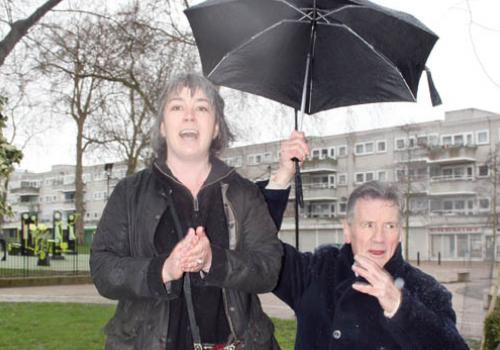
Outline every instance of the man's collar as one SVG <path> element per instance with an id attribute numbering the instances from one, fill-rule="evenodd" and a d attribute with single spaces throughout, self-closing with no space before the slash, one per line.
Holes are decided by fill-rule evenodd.
<path id="1" fill-rule="evenodd" d="M 346 243 L 341 247 L 340 252 L 340 258 L 338 262 L 339 268 L 337 274 L 337 280 L 343 280 L 347 278 L 354 278 L 354 274 L 352 270 L 352 265 L 354 264 L 354 260 L 352 248 L 351 244 Z M 402 269 L 404 265 L 404 261 L 402 255 L 402 250 L 401 243 L 399 243 L 393 255 L 389 261 L 384 265 L 384 269 L 390 273 L 392 277 L 397 277 L 401 275 Z"/>

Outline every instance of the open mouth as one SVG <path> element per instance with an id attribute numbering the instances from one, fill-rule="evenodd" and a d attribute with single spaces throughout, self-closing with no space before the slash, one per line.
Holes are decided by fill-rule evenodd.
<path id="1" fill-rule="evenodd" d="M 181 138 L 186 139 L 195 139 L 198 137 L 199 133 L 197 130 L 191 129 L 183 129 L 185 130 L 181 130 L 179 134 Z"/>
<path id="2" fill-rule="evenodd" d="M 379 256 L 383 256 L 385 252 L 384 250 L 369 250 L 369 252 L 371 255 L 379 257 Z"/>

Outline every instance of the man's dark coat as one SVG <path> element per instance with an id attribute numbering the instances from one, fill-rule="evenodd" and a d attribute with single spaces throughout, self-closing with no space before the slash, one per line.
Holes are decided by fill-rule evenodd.
<path id="1" fill-rule="evenodd" d="M 376 298 L 356 291 L 351 287 L 356 278 L 351 268 L 353 261 L 351 246 L 347 243 L 340 249 L 333 246 L 324 246 L 313 253 L 300 253 L 293 247 L 283 242 L 284 250 L 283 263 L 278 285 L 273 292 L 293 309 L 297 318 L 296 350 L 333 349 L 358 350 L 400 350 L 457 350 L 469 349 L 455 327 L 456 317 L 451 305 L 451 294 L 433 278 L 403 260 L 400 245 L 392 258 L 384 267 L 395 279 L 400 278 L 404 283 L 402 290 L 402 303 L 396 314 L 391 318 L 385 317 L 382 309 Z M 288 197 L 288 191 L 271 191 L 265 190 L 264 193 L 272 216 L 279 228 Z"/>

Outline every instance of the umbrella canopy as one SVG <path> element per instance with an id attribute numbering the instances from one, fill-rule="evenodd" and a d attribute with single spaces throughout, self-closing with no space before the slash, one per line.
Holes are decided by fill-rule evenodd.
<path id="1" fill-rule="evenodd" d="M 185 10 L 199 50 L 204 74 L 216 84 L 226 86 L 266 97 L 310 114 L 336 107 L 376 102 L 415 101 L 420 78 L 428 56 L 438 37 L 413 16 L 377 5 L 365 0 L 210 0 Z"/>

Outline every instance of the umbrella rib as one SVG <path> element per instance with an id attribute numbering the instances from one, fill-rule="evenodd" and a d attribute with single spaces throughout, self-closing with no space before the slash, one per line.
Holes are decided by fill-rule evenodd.
<path id="1" fill-rule="evenodd" d="M 254 35 L 237 47 L 225 54 L 224 56 L 214 67 L 208 74 L 207 77 L 210 77 L 227 58 L 253 40 L 257 38 L 267 32 L 282 24 L 282 23 L 286 21 L 287 20 L 282 20 L 278 22 L 258 33 Z"/>
<path id="2" fill-rule="evenodd" d="M 303 15 L 302 19 L 303 18 L 306 17 L 311 20 L 312 20 L 312 17 L 304 11 L 297 7 L 285 0 L 277 0 L 275 1 L 281 2 L 295 10 L 299 13 Z"/>
<path id="3" fill-rule="evenodd" d="M 403 76 L 401 72 L 394 63 L 391 62 L 386 56 L 382 54 L 378 51 L 368 42 L 361 36 L 353 30 L 348 26 L 344 24 L 335 24 L 333 23 L 329 25 L 345 27 L 344 28 L 355 36 L 364 44 L 373 51 L 374 54 L 378 56 L 385 62 L 396 70 L 399 75 L 413 98 L 414 101 L 416 101 L 416 97 L 415 97 L 406 80 Z"/>
<path id="4" fill-rule="evenodd" d="M 321 17 L 329 16 L 335 13 L 340 12 L 346 9 L 347 8 L 358 8 L 362 7 L 367 8 L 366 6 L 358 5 L 345 5 L 326 13 L 325 14 L 320 16 Z"/>

